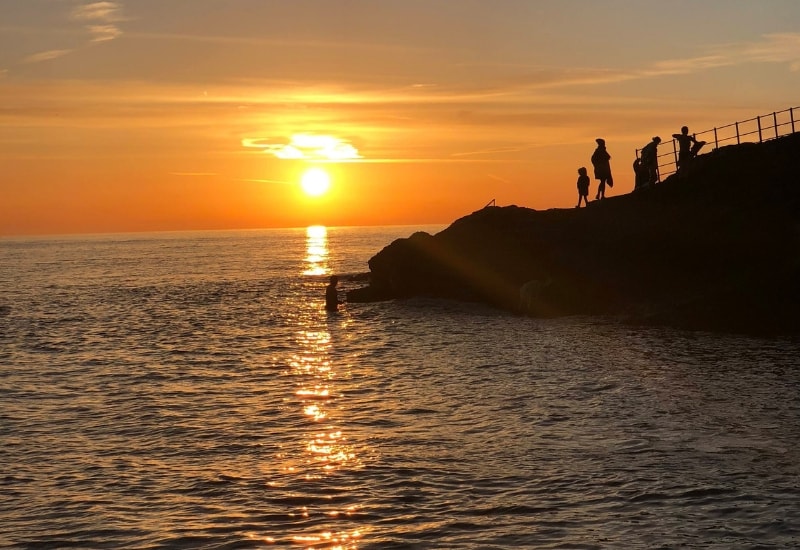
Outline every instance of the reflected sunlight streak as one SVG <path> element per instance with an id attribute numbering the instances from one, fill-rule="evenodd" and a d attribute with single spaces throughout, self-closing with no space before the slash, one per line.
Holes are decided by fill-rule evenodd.
<path id="1" fill-rule="evenodd" d="M 317 534 L 299 535 L 292 537 L 293 541 L 300 544 L 309 544 L 308 548 L 315 548 L 323 544 L 334 544 L 334 546 L 325 546 L 330 550 L 352 550 L 356 548 L 355 544 L 356 540 L 362 536 L 360 531 L 356 530 L 351 533 L 344 532 L 334 533 L 328 531 Z"/>
<path id="2" fill-rule="evenodd" d="M 335 381 L 341 379 L 340 365 L 333 357 L 333 336 L 326 316 L 298 316 L 299 326 L 295 334 L 296 352 L 289 358 L 290 374 L 297 380 L 290 399 L 298 405 L 306 428 L 298 433 L 293 445 L 277 456 L 281 463 L 280 471 L 287 488 L 293 488 L 297 482 L 312 496 L 316 495 L 314 487 L 324 488 L 327 479 L 341 471 L 350 473 L 363 466 L 357 448 L 349 442 L 345 431 L 333 420 L 341 417 L 344 411 L 340 402 L 343 396 Z M 311 550 L 357 550 L 366 527 L 350 530 L 341 530 L 340 522 L 352 521 L 361 506 L 351 505 L 342 509 L 311 508 L 304 506 L 293 510 L 287 514 L 293 521 L 294 532 L 284 533 L 284 542 Z M 305 275 L 322 275 L 328 272 L 328 254 L 327 229 L 323 226 L 311 226 L 306 229 Z M 309 531 L 309 520 L 316 522 L 321 516 L 332 522 L 318 531 Z"/>
<path id="3" fill-rule="evenodd" d="M 312 418 L 316 422 L 325 419 L 327 415 L 317 404 L 305 406 L 303 410 L 305 415 Z"/>
<path id="4" fill-rule="evenodd" d="M 329 390 L 325 388 L 316 387 L 315 389 L 301 389 L 296 392 L 296 395 L 302 399 L 317 400 L 326 400 L 330 397 Z"/>
<path id="5" fill-rule="evenodd" d="M 306 256 L 304 260 L 306 267 L 302 275 L 311 276 L 319 276 L 327 274 L 329 270 L 327 261 L 329 256 L 327 230 L 326 226 L 317 225 L 307 227 L 306 232 Z"/>

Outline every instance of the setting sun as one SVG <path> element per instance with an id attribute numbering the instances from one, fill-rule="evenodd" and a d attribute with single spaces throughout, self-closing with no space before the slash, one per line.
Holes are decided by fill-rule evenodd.
<path id="1" fill-rule="evenodd" d="M 320 196 L 327 192 L 330 186 L 330 178 L 326 171 L 320 168 L 311 168 L 304 173 L 301 179 L 301 186 L 304 192 L 310 196 Z"/>

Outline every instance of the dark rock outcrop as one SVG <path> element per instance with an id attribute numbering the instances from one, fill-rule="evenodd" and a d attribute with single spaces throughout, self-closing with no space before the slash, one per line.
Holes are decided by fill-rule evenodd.
<path id="1" fill-rule="evenodd" d="M 633 321 L 660 323 L 687 328 L 744 332 L 800 334 L 800 133 L 767 142 L 725 147 L 698 157 L 687 176 L 674 175 L 655 187 L 589 204 L 589 208 L 540 211 L 514 206 L 485 208 L 458 220 L 436 236 L 418 233 L 390 244 L 370 260 L 370 286 L 347 293 L 349 302 L 422 296 L 478 301 L 517 311 L 521 284 L 533 279 L 553 281 L 540 293 L 530 314 L 545 316 L 576 314 L 622 315 Z"/>

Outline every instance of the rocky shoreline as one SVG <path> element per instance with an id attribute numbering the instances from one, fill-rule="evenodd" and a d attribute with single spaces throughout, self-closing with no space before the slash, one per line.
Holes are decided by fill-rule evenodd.
<path id="1" fill-rule="evenodd" d="M 620 316 L 633 323 L 654 323 L 690 329 L 767 334 L 800 334 L 800 133 L 762 143 L 726 146 L 696 158 L 689 174 L 671 176 L 655 187 L 591 203 L 588 208 L 539 211 L 516 206 L 488 207 L 460 219 L 436 235 L 419 233 L 394 241 L 369 260 L 369 286 L 348 292 L 348 302 L 362 302 L 422 296 L 482 302 L 520 313 L 547 317 L 579 314 Z M 531 281 L 533 290 L 520 302 L 520 287 Z"/>

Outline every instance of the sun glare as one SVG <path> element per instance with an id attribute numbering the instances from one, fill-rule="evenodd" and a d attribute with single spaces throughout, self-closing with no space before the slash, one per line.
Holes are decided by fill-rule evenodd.
<path id="1" fill-rule="evenodd" d="M 322 168 L 309 168 L 303 175 L 301 179 L 301 187 L 306 194 L 313 197 L 320 196 L 327 192 L 330 186 L 330 177 Z"/>

